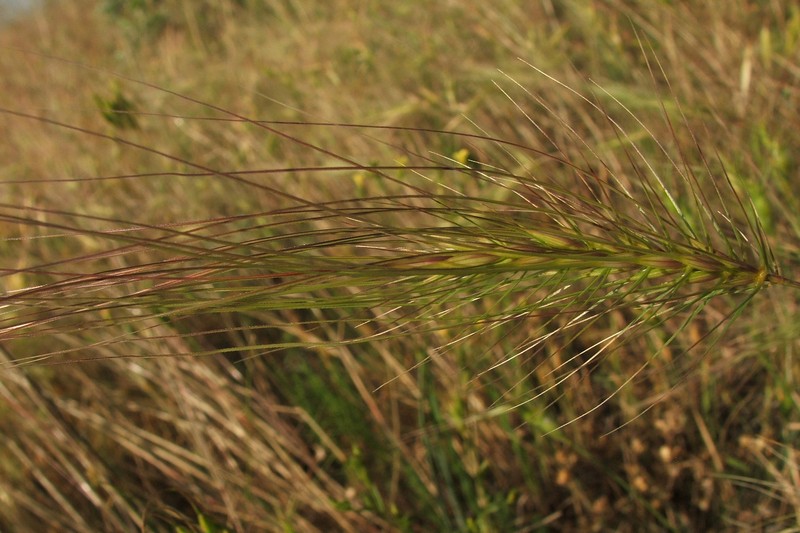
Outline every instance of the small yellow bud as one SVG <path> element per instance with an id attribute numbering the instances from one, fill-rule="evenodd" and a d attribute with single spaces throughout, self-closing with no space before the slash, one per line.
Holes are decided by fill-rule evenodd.
<path id="1" fill-rule="evenodd" d="M 457 162 L 462 165 L 467 166 L 467 163 L 471 154 L 468 149 L 462 148 L 452 154 L 452 158 Z"/>

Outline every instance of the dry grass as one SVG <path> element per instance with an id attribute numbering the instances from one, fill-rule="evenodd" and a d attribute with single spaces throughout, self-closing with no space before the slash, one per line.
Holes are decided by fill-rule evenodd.
<path id="1" fill-rule="evenodd" d="M 299 232 L 336 230 L 335 219 L 270 226 L 266 213 L 293 205 L 284 194 L 319 203 L 342 197 L 384 198 L 403 190 L 391 179 L 428 186 L 427 177 L 444 182 L 450 191 L 509 206 L 519 189 L 475 178 L 478 171 L 502 170 L 578 187 L 581 179 L 564 164 L 515 147 L 420 128 L 481 133 L 546 152 L 634 188 L 642 186 L 634 145 L 658 174 L 674 180 L 680 169 L 701 177 L 700 190 L 714 192 L 709 176 L 729 176 L 738 194 L 752 200 L 784 276 L 798 280 L 800 225 L 794 158 L 800 147 L 796 120 L 800 6 L 793 2 L 738 2 L 724 10 L 706 2 L 656 5 L 622 1 L 462 3 L 251 2 L 170 0 L 112 13 L 116 2 L 58 2 L 0 34 L 0 101 L 1 113 L 0 252 L 3 327 L 34 317 L 38 329 L 6 328 L 0 332 L 0 428 L 0 528 L 4 530 L 389 531 L 664 531 L 798 528 L 798 293 L 778 284 L 756 295 L 735 322 L 725 321 L 740 301 L 723 293 L 682 326 L 683 313 L 629 338 L 623 347 L 584 365 L 563 366 L 569 359 L 636 320 L 635 308 L 610 308 L 586 330 L 569 329 L 570 313 L 532 314 L 491 327 L 468 324 L 463 317 L 491 317 L 501 298 L 461 303 L 459 319 L 402 323 L 378 305 L 367 309 L 327 308 L 309 302 L 354 302 L 355 288 L 305 285 L 296 309 L 256 299 L 229 299 L 239 286 L 197 282 L 192 291 L 171 292 L 150 277 L 114 285 L 109 272 L 130 275 L 137 268 L 225 243 L 229 253 L 305 242 Z M 324 174 L 297 169 L 342 163 L 332 153 L 368 165 L 454 164 L 465 148 L 475 172 L 387 170 L 381 179 L 355 167 Z M 320 152 L 246 122 L 199 119 L 232 118 L 169 91 L 254 119 L 306 122 L 276 128 L 327 150 Z M 76 292 L 50 287 L 43 301 L 12 307 L 17 290 L 67 279 L 79 280 Z M 602 112 L 524 63 L 532 64 L 614 113 L 627 135 L 620 135 Z M 127 128 L 100 108 L 131 102 L 137 128 Z M 261 186 L 221 178 L 220 173 L 268 168 L 296 169 L 268 175 L 237 175 Z M 313 121 L 417 128 L 386 130 L 308 125 Z M 428 224 L 419 202 L 416 213 L 401 220 L 410 229 Z M 533 335 L 567 331 L 526 352 Z M 171 154 L 175 159 L 106 139 L 103 134 Z M 398 324 L 406 328 L 371 342 L 356 342 Z M 29 115 L 44 117 L 101 134 L 54 126 Z M 12 364 L 43 354 L 52 355 L 30 366 Z M 562 385 L 552 387 L 565 368 L 576 371 Z M 355 315 L 371 322 L 356 329 L 349 324 Z M 486 282 L 487 293 L 514 290 Z M 186 176 L 202 166 L 218 174 Z M 514 220 L 514 213 L 497 212 L 497 220 Z"/>

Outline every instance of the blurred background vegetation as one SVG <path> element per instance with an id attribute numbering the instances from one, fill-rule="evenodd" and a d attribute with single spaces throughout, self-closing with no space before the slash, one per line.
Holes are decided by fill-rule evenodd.
<path id="1" fill-rule="evenodd" d="M 795 530 L 800 528 L 798 294 L 779 287 L 760 295 L 710 350 L 687 351 L 726 310 L 696 319 L 671 349 L 652 354 L 646 338 L 626 346 L 572 381 L 512 410 L 491 410 L 507 396 L 521 401 L 540 391 L 567 353 L 534 361 L 515 360 L 487 374 L 484 370 L 525 341 L 525 328 L 487 332 L 430 358 L 445 341 L 438 331 L 340 347 L 323 344 L 337 335 L 336 310 L 219 312 L 172 322 L 154 315 L 129 345 L 114 340 L 130 333 L 110 315 L 88 347 L 79 323 L 54 339 L 0 337 L 0 529 L 7 531 L 610 531 Z M 211 168 L 242 171 L 271 167 L 299 170 L 268 178 L 282 190 L 320 202 L 342 187 L 357 195 L 381 195 L 388 185 L 350 171 L 323 178 L 298 169 L 333 161 L 330 156 L 244 123 L 200 120 L 223 115 L 167 91 L 173 91 L 253 119 L 367 124 L 478 132 L 542 150 L 555 143 L 575 162 L 597 152 L 611 169 L 623 171 L 628 153 L 611 125 L 573 94 L 531 68 L 526 61 L 605 106 L 621 101 L 642 123 L 623 113 L 617 117 L 656 170 L 669 174 L 673 166 L 653 139 L 678 149 L 698 143 L 716 168 L 724 168 L 752 199 L 787 276 L 797 280 L 800 261 L 800 187 L 795 159 L 800 152 L 800 4 L 793 1 L 653 1 L 502 1 L 74 0 L 54 1 L 0 29 L 0 107 L 116 137 Z M 187 169 L 160 154 L 25 116 L 0 114 L 1 290 L 8 292 L 42 282 L 25 265 L 50 265 L 83 253 L 87 270 L 100 261 L 123 267 L 143 251 L 104 258 L 89 222 L 140 221 L 160 226 L 276 209 L 283 199 L 226 181 L 162 175 Z M 409 152 L 460 158 L 466 149 L 481 164 L 512 168 L 518 161 L 496 147 L 476 146 L 454 135 L 298 125 L 283 130 L 358 162 L 403 162 Z M 16 367 L 8 361 L 50 349 L 109 361 Z M 59 208 L 84 214 L 87 232 L 71 240 L 40 238 L 59 232 Z M 525 112 L 538 113 L 536 129 L 504 91 L 537 95 Z M 480 187 L 454 174 L 448 188 Z M 286 342 L 289 348 L 264 354 L 266 343 Z M 647 362 L 635 382 L 612 394 Z M 204 357 L 158 357 L 177 353 L 206 353 Z M 573 129 L 548 114 L 553 109 Z"/>

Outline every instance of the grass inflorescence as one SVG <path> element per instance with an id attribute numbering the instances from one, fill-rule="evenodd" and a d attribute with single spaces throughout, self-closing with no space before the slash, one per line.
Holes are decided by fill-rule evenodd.
<path id="1" fill-rule="evenodd" d="M 790 161 L 796 131 L 763 118 L 766 110 L 789 109 L 798 96 L 779 74 L 791 58 L 791 47 L 771 39 L 798 34 L 798 11 L 762 7 L 756 35 L 748 21 L 709 12 L 719 43 L 737 36 L 748 41 L 743 59 L 701 49 L 700 3 L 641 12 L 623 2 L 465 10 L 448 7 L 309 7 L 298 3 L 204 2 L 200 8 L 178 0 L 161 4 L 99 2 L 86 23 L 80 9 L 51 5 L 33 22 L 65 21 L 36 52 L 7 40 L 6 70 L 24 61 L 43 83 L 10 76 L 0 111 L 10 140 L 3 150 L 0 259 L 0 422 L 4 427 L 0 524 L 79 530 L 409 530 L 672 530 L 797 525 L 796 437 L 798 414 L 796 351 L 799 232 Z M 102 55 L 69 36 L 88 24 L 121 29 L 104 43 L 117 55 Z M 303 28 L 262 47 L 261 27 Z M 736 88 L 723 74 L 726 61 L 737 66 Z M 348 22 L 331 23 L 328 10 L 348 13 Z M 518 20 L 541 24 L 541 32 L 525 33 Z M 370 27 L 377 15 L 398 25 Z M 423 28 L 448 21 L 428 38 Z M 398 53 L 397 41 L 420 50 Z M 35 31 L 21 21 L 14 32 Z"/>

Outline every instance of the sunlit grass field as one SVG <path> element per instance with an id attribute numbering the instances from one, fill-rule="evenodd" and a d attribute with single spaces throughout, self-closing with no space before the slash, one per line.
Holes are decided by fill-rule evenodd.
<path id="1" fill-rule="evenodd" d="M 0 30 L 0 531 L 470 531 L 788 531 L 800 529 L 800 364 L 800 179 L 796 162 L 800 149 L 800 2 L 725 2 L 521 1 L 79 0 L 52 3 Z"/>

